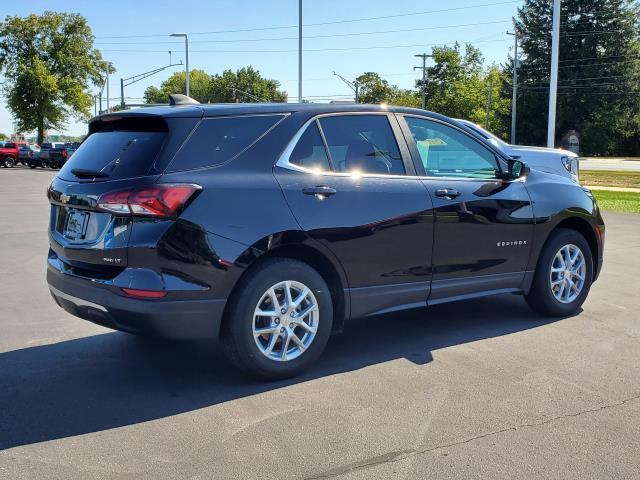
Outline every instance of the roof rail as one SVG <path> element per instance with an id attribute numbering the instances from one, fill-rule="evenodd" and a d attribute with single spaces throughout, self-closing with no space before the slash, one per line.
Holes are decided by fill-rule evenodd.
<path id="1" fill-rule="evenodd" d="M 201 103 L 192 98 L 182 94 L 169 94 L 169 105 L 185 105 L 198 104 Z"/>

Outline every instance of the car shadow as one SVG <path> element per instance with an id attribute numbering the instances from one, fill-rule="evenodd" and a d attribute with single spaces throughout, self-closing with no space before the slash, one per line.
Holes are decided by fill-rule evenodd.
<path id="1" fill-rule="evenodd" d="M 0 354 L 0 449 L 100 431 L 175 415 L 303 382 L 403 358 L 422 366 L 432 361 L 432 351 L 452 346 L 544 326 L 547 322 L 531 312 L 520 296 L 506 295 L 351 321 L 347 323 L 344 334 L 333 336 L 320 362 L 302 376 L 286 381 L 261 383 L 239 374 L 223 359 L 213 344 L 201 342 L 175 343 L 140 339 L 123 333 L 113 332 L 46 345 L 25 348 Z"/>

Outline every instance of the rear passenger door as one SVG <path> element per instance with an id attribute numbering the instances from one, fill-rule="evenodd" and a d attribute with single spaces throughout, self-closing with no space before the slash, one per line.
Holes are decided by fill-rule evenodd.
<path id="1" fill-rule="evenodd" d="M 276 165 L 275 173 L 289 205 L 302 228 L 309 236 L 327 246 L 343 264 L 348 277 L 352 316 L 361 316 L 399 307 L 425 305 L 430 286 L 433 221 L 431 201 L 424 185 L 417 177 L 404 142 L 398 142 L 396 136 L 401 134 L 396 118 L 386 113 L 322 115 L 307 122 L 291 142 Z"/>
<path id="2" fill-rule="evenodd" d="M 462 130 L 443 121 L 417 116 L 405 115 L 399 117 L 422 180 L 431 194 L 435 212 L 435 232 L 433 248 L 433 277 L 430 303 L 463 296 L 521 289 L 530 254 L 533 231 L 533 213 L 530 199 L 522 180 L 504 180 L 500 160 L 492 150 Z"/>

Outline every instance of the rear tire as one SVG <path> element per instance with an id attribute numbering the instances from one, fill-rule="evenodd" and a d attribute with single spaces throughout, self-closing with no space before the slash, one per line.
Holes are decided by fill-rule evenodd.
<path id="1" fill-rule="evenodd" d="M 555 317 L 569 316 L 576 313 L 584 302 L 589 292 L 593 277 L 593 262 L 590 248 L 584 237 L 578 231 L 567 229 L 558 229 L 552 233 L 544 246 L 537 265 L 531 291 L 525 298 L 530 307 L 541 315 Z"/>
<path id="2" fill-rule="evenodd" d="M 14 167 L 15 163 L 15 159 L 14 158 L 9 156 L 4 159 L 4 167 L 6 168 L 10 168 Z"/>
<path id="3" fill-rule="evenodd" d="M 269 259 L 250 271 L 236 288 L 229 302 L 223 325 L 222 336 L 223 347 L 227 356 L 236 367 L 254 377 L 269 380 L 283 379 L 294 376 L 316 363 L 327 343 L 332 330 L 333 314 L 332 299 L 327 284 L 319 273 L 305 263 L 285 258 Z M 290 292 L 287 298 L 286 289 Z"/>

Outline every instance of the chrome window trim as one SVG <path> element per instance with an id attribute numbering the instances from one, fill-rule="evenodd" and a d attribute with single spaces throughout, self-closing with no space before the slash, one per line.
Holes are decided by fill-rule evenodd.
<path id="1" fill-rule="evenodd" d="M 314 170 L 299 166 L 289 162 L 290 157 L 302 136 L 313 122 L 318 122 L 318 128 L 326 146 L 326 141 L 319 120 L 325 117 L 363 115 L 382 115 L 387 117 L 389 121 L 389 114 L 394 113 L 389 111 L 364 111 L 362 112 L 346 112 L 326 113 L 315 115 L 304 123 L 292 138 L 283 151 L 276 162 L 275 166 L 303 173 L 331 177 L 360 178 L 386 178 L 417 179 L 419 176 L 408 173 L 404 175 L 367 173 L 365 172 L 356 174 L 347 172 L 326 171 Z M 398 140 L 390 123 L 389 126 L 397 144 Z M 332 165 L 332 159 L 327 151 L 328 160 Z M 398 148 L 400 151 L 400 144 Z"/>

